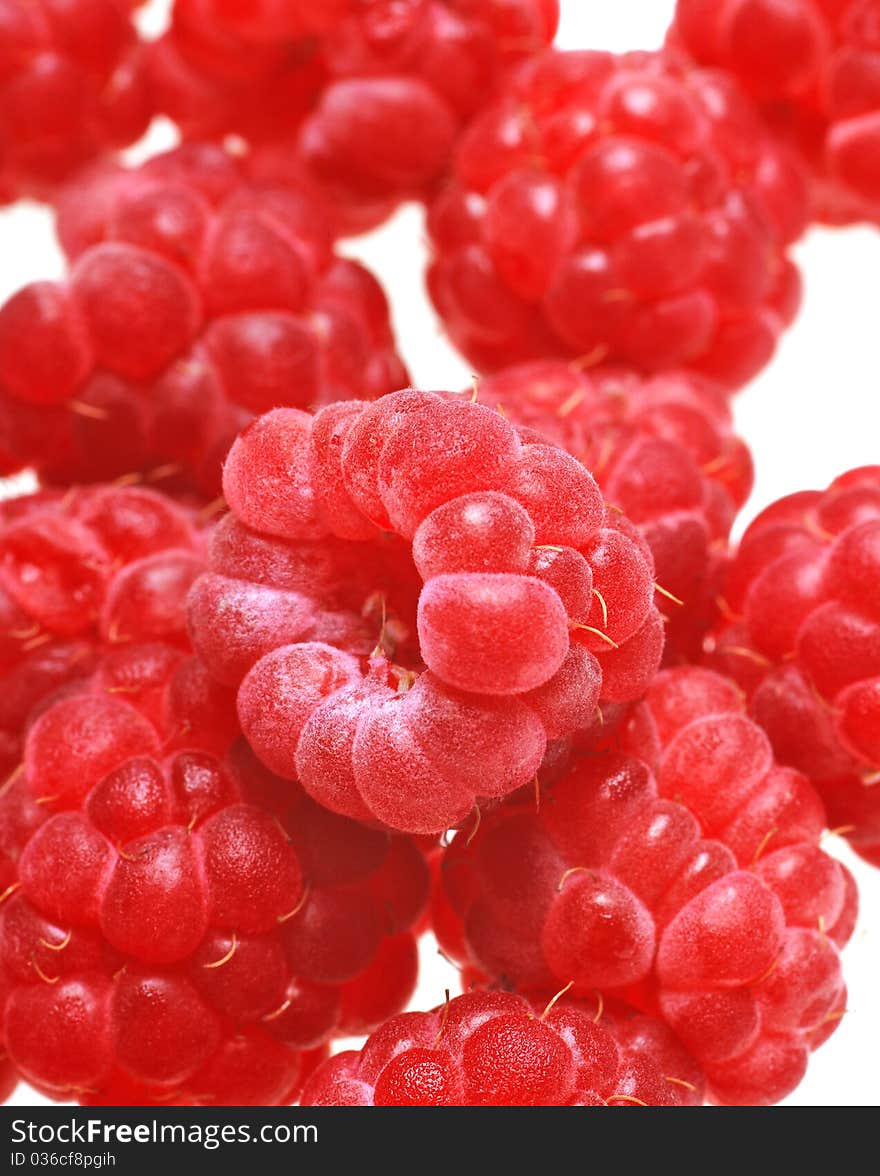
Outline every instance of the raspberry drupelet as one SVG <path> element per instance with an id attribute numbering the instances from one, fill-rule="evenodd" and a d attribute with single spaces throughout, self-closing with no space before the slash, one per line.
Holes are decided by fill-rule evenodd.
<path id="1" fill-rule="evenodd" d="M 338 1054 L 317 1068 L 301 1093 L 302 1106 L 695 1106 L 703 1102 L 704 1084 L 701 1070 L 663 1023 L 621 1007 L 612 1010 L 562 999 L 542 1006 L 510 992 L 476 991 L 455 998 L 429 1013 L 406 1013 L 389 1021 L 370 1037 L 362 1049 Z"/>
<path id="2" fill-rule="evenodd" d="M 722 392 L 706 379 L 684 372 L 645 378 L 625 369 L 599 367 L 588 371 L 561 360 L 542 360 L 505 369 L 479 383 L 479 398 L 486 406 L 499 407 L 511 421 L 534 429 L 575 455 L 595 476 L 606 498 L 640 528 L 652 551 L 660 592 L 657 603 L 666 618 L 666 659 L 698 657 L 706 631 L 717 619 L 717 599 L 727 556 L 727 543 L 734 518 L 751 491 L 753 474 L 750 452 L 733 431 L 730 411 Z"/>
<path id="3" fill-rule="evenodd" d="M 223 715 L 234 724 L 234 712 L 224 691 L 211 682 L 191 656 L 183 610 L 189 587 L 205 566 L 205 527 L 198 515 L 143 487 L 94 486 L 62 492 L 45 491 L 0 503 L 0 777 L 6 778 L 20 764 L 22 739 L 30 721 L 53 698 L 84 688 L 133 700 L 156 722 L 176 710 L 181 724 L 201 728 Z M 10 881 L 0 879 L 0 890 Z"/>
<path id="4" fill-rule="evenodd" d="M 880 564 L 880 467 L 864 467 L 841 475 L 827 490 L 796 493 L 780 499 L 759 515 L 747 530 L 725 581 L 725 617 L 708 642 L 708 660 L 734 677 L 748 694 L 751 714 L 767 731 L 778 759 L 808 774 L 823 796 L 832 826 L 841 829 L 861 856 L 880 866 L 880 793 L 875 782 L 880 772 L 880 605 L 878 601 L 878 568 Z"/>
<path id="5" fill-rule="evenodd" d="M 309 407 L 355 394 L 369 399 L 400 386 L 407 374 L 394 349 L 385 297 L 377 281 L 360 264 L 337 256 L 332 249 L 333 225 L 307 191 L 247 184 L 240 164 L 218 147 L 191 145 L 155 158 L 133 172 L 105 166 L 76 182 L 60 201 L 59 234 L 72 263 L 68 280 L 27 285 L 0 308 L 0 410 L 7 464 L 33 465 L 47 483 L 105 480 L 146 470 L 169 488 L 181 483 L 211 497 L 218 492 L 221 461 L 236 434 L 253 415 L 283 403 Z"/>
<path id="6" fill-rule="evenodd" d="M 146 131 L 152 110 L 142 51 L 132 19 L 129 0 L 5 0 L 0 25 L 0 203 L 23 197 L 52 198 L 59 184 L 89 161 L 134 142 Z"/>
<path id="7" fill-rule="evenodd" d="M 724 74 L 694 68 L 670 53 L 549 52 L 521 66 L 494 105 L 472 122 L 457 146 L 451 182 L 430 207 L 429 224 L 435 253 L 428 277 L 433 300 L 453 342 L 483 372 L 530 359 L 568 355 L 587 366 L 606 360 L 651 373 L 685 366 L 734 389 L 755 375 L 771 358 L 778 336 L 797 311 L 800 279 L 785 250 L 807 224 L 807 184 L 794 153 L 773 141 L 747 96 Z"/>
<path id="8" fill-rule="evenodd" d="M 493 801 L 533 780 L 550 743 L 595 724 L 599 702 L 625 703 L 640 697 L 660 662 L 663 640 L 650 549 L 626 517 L 607 509 L 595 481 L 583 466 L 562 449 L 519 432 L 497 412 L 450 394 L 404 390 L 368 404 L 347 401 L 323 408 L 314 418 L 295 409 L 277 410 L 254 422 L 237 440 L 225 465 L 224 492 L 231 511 L 214 532 L 208 574 L 197 580 L 190 597 L 190 630 L 197 653 L 217 680 L 237 689 L 239 721 L 256 754 L 279 775 L 300 780 L 309 795 L 339 813 L 411 833 L 436 833 L 465 819 L 477 804 Z"/>
<path id="9" fill-rule="evenodd" d="M 304 11 L 301 4 L 274 5 L 270 22 L 217 0 L 176 0 L 171 29 L 152 49 L 151 72 L 159 106 L 177 122 L 186 138 L 237 134 L 257 150 L 257 166 L 278 176 L 305 170 L 339 208 L 348 228 L 355 231 L 382 220 L 401 199 L 420 195 L 444 172 L 460 127 L 493 97 L 510 66 L 551 43 L 558 21 L 558 0 L 349 0 Z"/>
<path id="10" fill-rule="evenodd" d="M 679 0 L 669 38 L 700 62 L 731 72 L 759 104 L 770 126 L 801 151 L 812 172 L 816 214 L 833 223 L 880 219 L 880 174 L 876 162 L 880 148 L 880 22 L 875 0 Z"/>
<path id="11" fill-rule="evenodd" d="M 455 837 L 441 869 L 444 890 L 435 901 L 436 925 L 444 951 L 476 975 L 527 991 L 550 993 L 571 982 L 575 997 L 597 990 L 662 1016 L 705 1071 L 710 1099 L 723 1104 L 771 1104 L 789 1094 L 803 1077 L 809 1053 L 834 1030 L 846 1006 L 837 948 L 852 934 L 857 898 L 847 871 L 818 847 L 825 820 L 821 802 L 805 778 L 774 765 L 767 738 L 743 715 L 741 697 L 731 682 L 702 669 L 684 668 L 662 672 L 650 687 L 634 744 L 656 764 L 620 755 L 582 759 L 534 805 L 534 799 L 508 804 L 486 816 L 473 838 Z"/>

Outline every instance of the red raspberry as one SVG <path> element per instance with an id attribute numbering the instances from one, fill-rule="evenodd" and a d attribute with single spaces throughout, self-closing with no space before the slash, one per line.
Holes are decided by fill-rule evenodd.
<path id="1" fill-rule="evenodd" d="M 72 187 L 60 203 L 59 234 L 74 265 L 65 283 L 35 283 L 18 292 L 0 310 L 0 410 L 8 420 L 11 452 L 21 465 L 32 464 L 46 481 L 63 483 L 108 479 L 145 470 L 162 479 L 193 485 L 208 496 L 218 493 L 220 465 L 229 443 L 253 414 L 286 402 L 308 407 L 355 394 L 370 398 L 400 386 L 407 376 L 394 351 L 385 297 L 374 278 L 360 265 L 331 252 L 331 226 L 308 192 L 245 185 L 240 166 L 219 148 L 192 146 L 155 158 L 134 172 L 104 168 Z"/>
<path id="2" fill-rule="evenodd" d="M 880 467 L 865 467 L 840 476 L 827 490 L 789 495 L 764 510 L 747 529 L 727 577 L 725 618 L 709 642 L 710 663 L 723 667 L 748 691 L 751 713 L 767 731 L 778 759 L 809 775 L 822 794 L 832 826 L 842 828 L 858 853 L 880 866 L 880 796 L 874 784 L 880 771 L 880 615 L 877 604 L 877 572 L 880 547 Z"/>
<path id="3" fill-rule="evenodd" d="M 597 368 L 585 373 L 577 365 L 548 359 L 503 370 L 479 384 L 480 400 L 491 407 L 498 407 L 515 423 L 532 427 L 576 456 L 595 476 L 607 499 L 636 523 L 650 546 L 661 591 L 657 603 L 667 620 L 666 657 L 699 654 L 705 632 L 716 619 L 716 602 L 731 524 L 751 491 L 753 472 L 749 450 L 733 432 L 730 412 L 720 391 L 706 380 L 683 372 L 645 379 L 623 369 Z"/>
<path id="4" fill-rule="evenodd" d="M 303 1106 L 676 1106 L 699 1105 L 703 1100 L 703 1078 L 699 1068 L 663 1024 L 620 1007 L 611 1012 L 568 1001 L 552 1002 L 543 1011 L 521 996 L 502 992 L 473 992 L 448 1001 L 446 1006 L 428 1013 L 408 1013 L 391 1020 L 369 1038 L 361 1051 L 340 1053 L 320 1066 L 307 1083 L 300 1098 Z"/>
<path id="5" fill-rule="evenodd" d="M 224 470 L 224 491 L 233 513 L 214 532 L 209 573 L 197 582 L 190 598 L 190 626 L 195 647 L 211 674 L 238 690 L 238 718 L 257 755 L 279 775 L 300 780 L 311 796 L 339 813 L 413 833 L 435 833 L 459 822 L 479 803 L 507 794 L 532 780 L 550 741 L 566 737 L 594 723 L 599 698 L 619 704 L 639 697 L 656 669 L 662 650 L 662 625 L 654 604 L 651 554 L 637 532 L 606 507 L 586 468 L 556 446 L 521 439 L 512 425 L 485 407 L 443 394 L 401 391 L 368 406 L 352 402 L 327 406 L 314 418 L 293 409 L 276 410 L 254 423 L 236 440 Z"/>
<path id="6" fill-rule="evenodd" d="M 12 1063 L 6 1057 L 0 1063 L 0 1102 L 4 1103 L 8 1102 L 18 1083 L 18 1076 Z"/>
<path id="7" fill-rule="evenodd" d="M 774 1103 L 790 1092 L 802 1078 L 809 1053 L 835 1029 L 846 1003 L 837 950 L 852 931 L 856 896 L 845 870 L 817 847 L 825 823 L 821 803 L 804 777 L 774 765 L 768 741 L 759 728 L 734 709 L 735 689 L 718 676 L 690 668 L 660 673 L 644 705 L 652 738 L 635 740 L 657 761 L 656 775 L 641 761 L 617 756 L 581 761 L 544 796 L 536 814 L 534 800 L 508 804 L 486 817 L 473 838 L 456 837 L 441 868 L 445 895 L 436 903 L 444 951 L 501 983 L 548 993 L 571 982 L 575 996 L 598 989 L 660 1013 L 705 1070 L 712 1100 L 732 1104 Z"/>
<path id="8" fill-rule="evenodd" d="M 171 30 L 152 48 L 151 69 L 159 107 L 178 123 L 186 138 L 215 137 L 234 132 L 258 147 L 256 167 L 275 178 L 299 173 L 303 167 L 340 208 L 350 228 L 357 230 L 378 222 L 403 198 L 421 194 L 445 169 L 459 128 L 494 95 L 509 65 L 551 43 L 558 21 L 558 0 L 355 0 L 320 6 L 320 28 L 314 7 L 290 2 L 243 10 L 215 0 L 176 0 Z M 291 137 L 308 114 L 300 139 Z"/>
<path id="9" fill-rule="evenodd" d="M 208 748 L 227 746 L 233 735 L 217 736 L 217 728 L 232 720 L 227 699 L 191 660 L 182 609 L 190 585 L 203 568 L 203 539 L 194 516 L 150 489 L 98 486 L 65 494 L 42 493 L 0 503 L 0 776 L 13 771 L 21 760 L 21 740 L 28 724 L 48 700 L 80 689 L 127 698 L 152 721 L 168 727 L 171 736 L 180 725 Z M 75 777 L 68 762 L 60 761 L 61 775 Z"/>
<path id="10" fill-rule="evenodd" d="M 11 201 L 23 196 L 51 197 L 57 185 L 92 158 L 136 141 L 147 128 L 152 112 L 140 45 L 132 20 L 128 0 L 4 0 L 0 34 L 0 201 Z"/>
<path id="11" fill-rule="evenodd" d="M 186 139 L 221 138 L 232 133 L 253 140 L 294 131 L 326 83 L 327 72 L 317 34 L 323 32 L 321 14 L 337 20 L 350 1 L 315 4 L 272 4 L 273 14 L 267 4 L 230 4 L 222 0 L 174 0 L 170 28 L 148 48 L 147 62 L 150 82 L 158 110 L 175 120 Z"/>
<path id="12" fill-rule="evenodd" d="M 21 1075 L 49 1096 L 90 1102 L 270 1105 L 290 1100 L 299 1080 L 302 1052 L 320 1048 L 334 1036 L 369 1031 L 404 1006 L 416 985 L 416 947 L 410 928 L 418 921 L 427 893 L 427 867 L 414 844 L 330 814 L 289 783 L 270 776 L 243 746 L 234 748 L 226 764 L 204 752 L 185 749 L 165 757 L 156 731 L 126 702 L 82 694 L 54 705 L 35 722 L 26 743 L 25 770 L 0 816 L 1 847 L 17 841 L 17 877 L 0 899 L 0 1007 L 4 1045 Z"/>
<path id="13" fill-rule="evenodd" d="M 880 218 L 880 176 L 876 164 L 880 143 L 880 26 L 875 0 L 701 0 L 679 0 L 670 37 L 700 62 L 731 71 L 759 102 L 771 126 L 799 148 L 812 169 L 817 214 L 834 223 Z"/>
<path id="14" fill-rule="evenodd" d="M 745 95 L 725 75 L 692 69 L 670 54 L 547 53 L 520 68 L 494 107 L 477 117 L 461 140 L 454 161 L 454 180 L 434 202 L 428 219 L 436 254 L 429 274 L 432 297 L 455 344 L 482 370 L 565 352 L 587 366 L 607 358 L 649 372 L 687 366 L 735 389 L 759 371 L 771 357 L 778 336 L 797 310 L 800 280 L 784 249 L 804 230 L 807 217 L 806 186 L 795 158 L 771 139 Z"/>

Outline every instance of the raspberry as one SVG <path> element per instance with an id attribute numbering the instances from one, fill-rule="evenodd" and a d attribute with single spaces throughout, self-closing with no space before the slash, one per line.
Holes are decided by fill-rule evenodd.
<path id="1" fill-rule="evenodd" d="M 639 718 L 632 722 L 625 741 L 656 768 L 662 787 L 692 810 L 706 833 L 724 842 L 734 853 L 740 865 L 769 878 L 788 915 L 797 915 L 798 921 L 820 924 L 840 948 L 849 940 L 855 920 L 858 899 L 850 872 L 816 847 L 827 820 L 821 798 L 803 773 L 776 764 L 754 784 L 767 760 L 768 748 L 760 729 L 746 717 L 746 698 L 733 680 L 701 667 L 681 667 L 659 673 L 648 689 Z M 839 910 L 834 918 L 820 906 L 828 897 Z M 692 769 L 695 758 L 701 764 L 699 771 Z M 805 914 L 815 902 L 820 905 L 810 914 Z M 792 905 L 799 896 L 801 907 Z"/>
<path id="2" fill-rule="evenodd" d="M 770 0 L 724 0 L 718 5 L 699 0 L 679 0 L 670 37 L 701 63 L 723 68 L 736 76 L 758 101 L 772 128 L 799 148 L 812 170 L 816 213 L 833 224 L 880 217 L 880 180 L 875 163 L 880 139 L 880 101 L 876 81 L 880 58 L 876 8 L 871 0 L 788 0 L 784 5 Z"/>
<path id="3" fill-rule="evenodd" d="M 0 1065 L 0 1101 L 5 1103 L 9 1101 L 18 1083 L 18 1076 L 12 1064 L 9 1060 L 4 1058 Z"/>
<path id="4" fill-rule="evenodd" d="M 511 64 L 551 43 L 558 21 L 558 0 L 406 0 L 402 3 L 368 0 L 321 6 L 321 22 L 297 4 L 276 5 L 269 22 L 256 13 L 244 15 L 212 0 L 176 0 L 171 30 L 151 49 L 151 73 L 159 107 L 176 121 L 187 138 L 215 137 L 234 132 L 256 147 L 254 167 L 273 178 L 309 175 L 338 207 L 349 228 L 357 231 L 379 222 L 402 199 L 421 194 L 446 168 L 459 127 L 491 98 Z"/>
<path id="5" fill-rule="evenodd" d="M 440 869 L 444 893 L 435 902 L 443 950 L 487 978 L 522 990 L 549 993 L 567 984 L 581 998 L 595 989 L 660 1014 L 705 1071 L 711 1099 L 721 1103 L 769 1104 L 780 1100 L 801 1081 L 809 1054 L 836 1026 L 846 1002 L 837 949 L 852 931 L 855 893 L 844 869 L 817 846 L 825 822 L 821 803 L 804 777 L 775 766 L 765 735 L 732 704 L 737 692 L 723 679 L 697 668 L 661 672 L 648 692 L 641 734 L 631 741 L 656 761 L 656 775 L 645 762 L 617 754 L 579 762 L 549 790 L 536 814 L 533 798 L 509 802 L 484 818 L 473 838 L 456 837 Z"/>
<path id="6" fill-rule="evenodd" d="M 432 297 L 452 340 L 482 371 L 532 359 L 570 355 L 587 367 L 607 358 L 649 373 L 683 366 L 735 389 L 757 373 L 770 359 L 778 336 L 797 311 L 799 278 L 785 251 L 807 225 L 807 190 L 797 161 L 763 130 L 757 113 L 732 80 L 714 72 L 693 70 L 671 54 L 547 53 L 519 68 L 496 103 L 472 122 L 457 147 L 451 184 L 433 201 L 428 221 L 436 253 L 428 276 Z"/>
<path id="7" fill-rule="evenodd" d="M 152 723 L 184 725 L 209 750 L 226 720 L 234 723 L 226 695 L 191 665 L 182 608 L 191 584 L 203 567 L 203 539 L 195 516 L 154 491 L 135 487 L 98 486 L 61 495 L 46 492 L 0 503 L 0 772 L 7 775 L 21 760 L 21 736 L 47 701 L 71 691 L 90 690 L 107 699 L 118 696 L 132 702 Z M 92 712 L 92 726 L 81 731 L 84 755 L 95 756 L 108 733 L 98 712 Z M 88 786 L 77 778 L 66 752 L 60 757 L 51 791 Z M 57 731 L 48 733 L 49 748 L 56 747 Z"/>
<path id="8" fill-rule="evenodd" d="M 0 160 L 0 201 L 12 201 L 24 196 L 51 198 L 59 185 L 87 161 L 133 142 L 146 131 L 152 112 L 142 53 L 126 0 L 9 0 L 4 5 L 0 43 L 0 137 L 3 145 Z"/>
<path id="9" fill-rule="evenodd" d="M 366 269 L 331 252 L 332 225 L 308 191 L 246 184 L 240 165 L 219 148 L 194 145 L 154 158 L 134 172 L 103 166 L 69 187 L 60 202 L 59 234 L 73 265 L 67 282 L 28 285 L 0 308 L 0 414 L 8 420 L 10 457 L 34 466 L 44 481 L 66 484 L 144 472 L 168 486 L 192 488 L 209 497 L 218 494 L 221 462 L 236 433 L 255 414 L 288 402 L 307 408 L 356 394 L 370 399 L 405 383 L 406 373 L 394 350 L 384 293 Z"/>
<path id="10" fill-rule="evenodd" d="M 419 921 L 429 879 L 423 856 L 413 843 L 327 813 L 291 783 L 274 778 L 237 744 L 225 759 L 188 747 L 166 755 L 157 733 L 128 703 L 86 694 L 53 704 L 31 728 L 25 747 L 25 770 L 4 795 L 0 819 L 5 866 L 15 872 L 0 904 L 0 1005 L 3 1039 L 16 1071 L 50 1097 L 92 1102 L 267 1105 L 290 1101 L 303 1077 L 303 1053 L 322 1049 L 336 1035 L 370 1031 L 405 1005 L 415 985 L 416 953 L 411 927 Z M 63 758 L 69 766 L 67 778 L 57 772 Z"/>
<path id="11" fill-rule="evenodd" d="M 700 1105 L 704 1082 L 699 1068 L 667 1029 L 655 1020 L 622 1007 L 606 1012 L 568 1001 L 553 1003 L 542 1012 L 522 996 L 500 992 L 472 992 L 447 1002 L 446 1006 L 428 1013 L 408 1013 L 387 1021 L 358 1052 L 340 1053 L 319 1066 L 306 1085 L 300 1098 L 303 1106 L 353 1105 L 366 1106 L 537 1106 Z"/>
<path id="12" fill-rule="evenodd" d="M 841 827 L 856 850 L 868 860 L 880 865 L 880 800 L 872 783 L 880 767 L 880 743 L 877 700 L 880 695 L 880 637 L 875 586 L 880 524 L 880 468 L 870 466 L 841 475 L 825 492 L 804 492 L 782 498 L 759 515 L 746 531 L 726 580 L 724 618 L 708 642 L 710 662 L 731 674 L 748 694 L 751 713 L 768 733 L 778 759 L 809 776 L 824 798 L 832 827 Z"/>
<path id="13" fill-rule="evenodd" d="M 170 28 L 148 48 L 147 68 L 158 111 L 174 119 L 187 139 L 212 139 L 234 134 L 253 141 L 295 130 L 326 82 L 327 72 L 317 34 L 322 31 L 317 13 L 347 8 L 348 3 L 310 5 L 311 13 L 298 4 L 275 5 L 279 23 L 274 29 L 264 23 L 263 14 L 254 5 L 228 5 L 219 0 L 175 0 Z"/>
<path id="14" fill-rule="evenodd" d="M 650 548 L 662 593 L 657 605 L 667 616 L 666 657 L 699 655 L 704 634 L 716 618 L 715 599 L 719 591 L 730 528 L 752 487 L 752 462 L 747 448 L 732 431 L 730 412 L 716 386 L 697 376 L 669 373 L 646 380 L 627 370 L 598 368 L 585 373 L 577 365 L 548 359 L 503 370 L 479 383 L 479 400 L 491 407 L 500 406 L 509 420 L 536 430 L 577 457 L 596 477 L 606 497 L 638 525 Z"/>
<path id="15" fill-rule="evenodd" d="M 505 795 L 532 780 L 549 744 L 594 724 L 598 700 L 623 704 L 639 697 L 656 669 L 662 649 L 662 627 L 653 602 L 653 567 L 644 541 L 630 537 L 618 515 L 607 512 L 598 488 L 587 470 L 560 448 L 521 437 L 498 413 L 447 394 L 400 391 L 369 405 L 329 405 L 313 418 L 294 409 L 280 409 L 257 420 L 235 442 L 224 470 L 224 490 L 232 512 L 215 530 L 208 573 L 195 582 L 189 607 L 192 641 L 210 673 L 237 690 L 242 729 L 262 762 L 338 813 L 412 833 L 436 833 L 463 820 L 476 804 Z"/>

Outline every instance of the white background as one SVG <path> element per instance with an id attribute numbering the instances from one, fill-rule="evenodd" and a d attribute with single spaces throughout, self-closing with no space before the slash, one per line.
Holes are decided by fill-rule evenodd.
<path id="1" fill-rule="evenodd" d="M 858 228 L 845 230 L 814 229 L 795 251 L 805 277 L 806 297 L 800 319 L 786 337 L 774 362 L 735 402 L 737 427 L 753 450 L 757 473 L 755 490 L 737 530 L 772 500 L 794 490 L 826 486 L 837 474 L 856 465 L 879 463 L 880 327 L 880 230 Z M 853 868 L 861 889 L 863 914 L 843 960 L 850 990 L 849 1011 L 837 1033 L 814 1055 L 808 1076 L 786 1105 L 880 1105 L 880 1074 L 876 1062 L 880 1039 L 880 872 L 863 865 L 838 838 L 830 838 L 826 847 Z M 345 251 L 364 260 L 380 276 L 390 293 L 401 349 L 417 386 L 456 389 L 468 385 L 470 371 L 444 340 L 423 290 L 421 261 L 425 254 L 422 216 L 418 210 L 407 207 L 384 229 L 345 246 Z M 612 5 L 580 0 L 562 0 L 563 18 L 558 43 L 564 47 L 623 49 L 658 47 L 671 17 L 674 0 L 618 0 Z M 0 212 L 0 299 L 29 280 L 58 276 L 64 271 L 47 212 L 31 205 Z M 427 941 L 423 948 L 423 974 L 413 1007 L 428 1008 L 442 1002 L 445 988 L 455 990 L 455 975 Z M 161 27 L 168 2 L 161 0 L 148 5 L 141 19 L 150 31 Z M 148 151 L 168 145 L 174 140 L 168 127 L 160 126 L 149 136 Z M 24 1106 L 45 1101 L 22 1085 L 12 1101 Z"/>

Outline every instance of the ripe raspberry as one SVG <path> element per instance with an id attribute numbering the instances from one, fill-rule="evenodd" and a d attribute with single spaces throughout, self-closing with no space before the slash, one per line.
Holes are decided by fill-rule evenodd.
<path id="1" fill-rule="evenodd" d="M 321 27 L 316 27 L 314 5 L 306 16 L 302 4 L 274 4 L 271 17 L 213 0 L 176 0 L 171 30 L 152 48 L 151 73 L 159 107 L 179 124 L 186 138 L 215 137 L 234 132 L 258 148 L 256 166 L 276 178 L 306 171 L 340 209 L 350 229 L 359 230 L 381 220 L 401 199 L 421 194 L 445 169 L 459 128 L 492 97 L 511 64 L 551 43 L 558 21 L 558 0 L 354 0 L 321 7 Z M 305 118 L 301 136 L 292 137 Z"/>
<path id="2" fill-rule="evenodd" d="M 480 401 L 491 407 L 500 406 L 507 417 L 517 424 L 531 427 L 572 453 L 594 474 L 606 498 L 638 525 L 650 547 L 661 592 L 657 604 L 667 617 L 666 657 L 699 654 L 705 632 L 716 619 L 716 601 L 731 525 L 751 490 L 753 473 L 750 453 L 733 431 L 730 412 L 720 391 L 708 381 L 682 372 L 645 379 L 625 369 L 597 368 L 585 373 L 577 365 L 548 359 L 503 370 L 479 384 Z"/>
<path id="3" fill-rule="evenodd" d="M 4 891 L 0 908 L 0 1033 L 17 1072 L 50 1097 L 102 1103 L 277 1104 L 293 1098 L 301 1078 L 303 1052 L 321 1049 L 334 1035 L 368 1031 L 404 1007 L 415 985 L 416 951 L 410 927 L 418 921 L 428 889 L 424 857 L 412 843 L 329 814 L 289 783 L 270 776 L 243 746 L 233 748 L 225 763 L 202 750 L 181 750 L 166 756 L 158 732 L 126 702 L 85 694 L 54 704 L 32 726 L 25 749 L 25 771 L 14 785 L 19 820 L 12 839 L 0 814 L 3 845 L 18 839 L 17 879 Z M 31 821 L 28 797 L 36 799 L 41 816 Z"/>
<path id="4" fill-rule="evenodd" d="M 428 219 L 436 254 L 429 275 L 432 297 L 453 341 L 480 369 L 492 371 L 506 364 L 567 353 L 586 366 L 608 359 L 649 373 L 684 366 L 735 388 L 757 373 L 771 357 L 778 336 L 798 308 L 799 278 L 784 250 L 806 227 L 806 187 L 797 161 L 762 128 L 757 112 L 731 79 L 714 72 L 693 70 L 672 54 L 547 53 L 517 71 L 496 104 L 474 120 L 457 147 L 453 182 L 435 199 Z"/>
<path id="5" fill-rule="evenodd" d="M 191 146 L 154 159 L 134 172 L 103 168 L 72 187 L 60 203 L 59 234 L 73 263 L 68 281 L 27 285 L 0 308 L 0 407 L 12 438 L 9 448 L 21 464 L 33 464 L 46 481 L 63 483 L 108 479 L 144 470 L 169 485 L 182 482 L 212 496 L 218 492 L 221 460 L 236 433 L 256 413 L 286 402 L 306 407 L 357 394 L 368 399 L 402 385 L 407 374 L 394 352 L 385 297 L 374 278 L 357 263 L 336 256 L 331 249 L 332 227 L 307 192 L 247 185 L 239 165 L 219 148 Z"/>
<path id="6" fill-rule="evenodd" d="M 244 431 L 232 448 L 224 472 L 224 492 L 232 511 L 214 533 L 209 567 L 190 595 L 190 628 L 196 650 L 217 680 L 238 688 L 238 713 L 245 734 L 263 762 L 336 812 L 414 833 L 435 833 L 459 822 L 479 803 L 505 795 L 532 780 L 551 741 L 592 725 L 599 699 L 618 704 L 640 697 L 659 663 L 664 636 L 653 598 L 651 552 L 621 516 L 607 512 L 597 485 L 583 466 L 555 445 L 520 440 L 516 429 L 493 411 L 447 394 L 401 391 L 368 406 L 350 402 L 327 406 L 314 417 L 290 408 L 268 414 Z"/>
<path id="7" fill-rule="evenodd" d="M 61 494 L 45 492 L 0 503 L 0 776 L 6 777 L 21 762 L 21 740 L 28 725 L 48 700 L 80 689 L 127 698 L 152 721 L 169 727 L 186 725 L 189 735 L 213 749 L 211 729 L 231 720 L 226 693 L 208 681 L 191 658 L 182 609 L 190 586 L 203 567 L 204 540 L 195 516 L 152 490 L 133 487 L 95 486 Z M 60 762 L 61 775 L 72 774 L 69 762 Z"/>
<path id="8" fill-rule="evenodd" d="M 0 1063 L 0 1102 L 4 1103 L 8 1102 L 15 1089 L 18 1084 L 18 1075 L 13 1065 L 8 1059 L 4 1058 Z"/>
<path id="9" fill-rule="evenodd" d="M 657 765 L 656 776 L 644 762 L 618 755 L 582 760 L 544 796 L 537 814 L 533 801 L 511 802 L 486 817 L 473 838 L 456 837 L 441 868 L 445 895 L 436 905 L 443 950 L 489 978 L 528 991 L 551 992 L 571 982 L 573 996 L 600 990 L 661 1014 L 706 1072 L 711 1099 L 730 1104 L 774 1103 L 790 1092 L 802 1078 L 809 1053 L 834 1030 L 846 1003 L 837 950 L 853 928 L 855 893 L 842 867 L 817 847 L 825 819 L 821 804 L 805 779 L 774 765 L 766 736 L 732 707 L 733 686 L 713 675 L 689 668 L 660 673 L 645 703 Z"/>
<path id="10" fill-rule="evenodd" d="M 126 0 L 4 0 L 0 38 L 0 201 L 5 202 L 24 196 L 50 198 L 59 184 L 90 159 L 134 142 L 147 128 L 152 112 L 141 49 Z"/>
<path id="11" fill-rule="evenodd" d="M 880 24 L 875 0 L 720 0 L 679 0 L 670 38 L 702 63 L 723 68 L 735 75 L 757 100 L 771 126 L 800 149 L 812 170 L 817 214 L 833 223 L 880 218 L 880 176 L 876 164 L 880 141 Z"/>
<path id="12" fill-rule="evenodd" d="M 880 467 L 868 467 L 843 474 L 824 492 L 805 492 L 784 497 L 760 514 L 746 531 L 727 577 L 725 619 L 709 641 L 709 661 L 730 673 L 748 694 L 751 713 L 768 733 L 778 759 L 809 775 L 823 796 L 832 827 L 842 827 L 857 852 L 880 866 L 880 797 L 874 784 L 880 769 L 880 618 L 877 606 L 877 552 L 880 548 Z"/>
<path id="13" fill-rule="evenodd" d="M 303 1106 L 676 1106 L 699 1105 L 703 1100 L 703 1078 L 699 1068 L 663 1024 L 622 1007 L 612 1012 L 569 1001 L 555 1002 L 544 1010 L 518 995 L 501 992 L 470 992 L 429 1013 L 408 1013 L 390 1020 L 368 1039 L 361 1052 L 342 1052 L 321 1065 L 306 1084 L 300 1100 Z"/>

